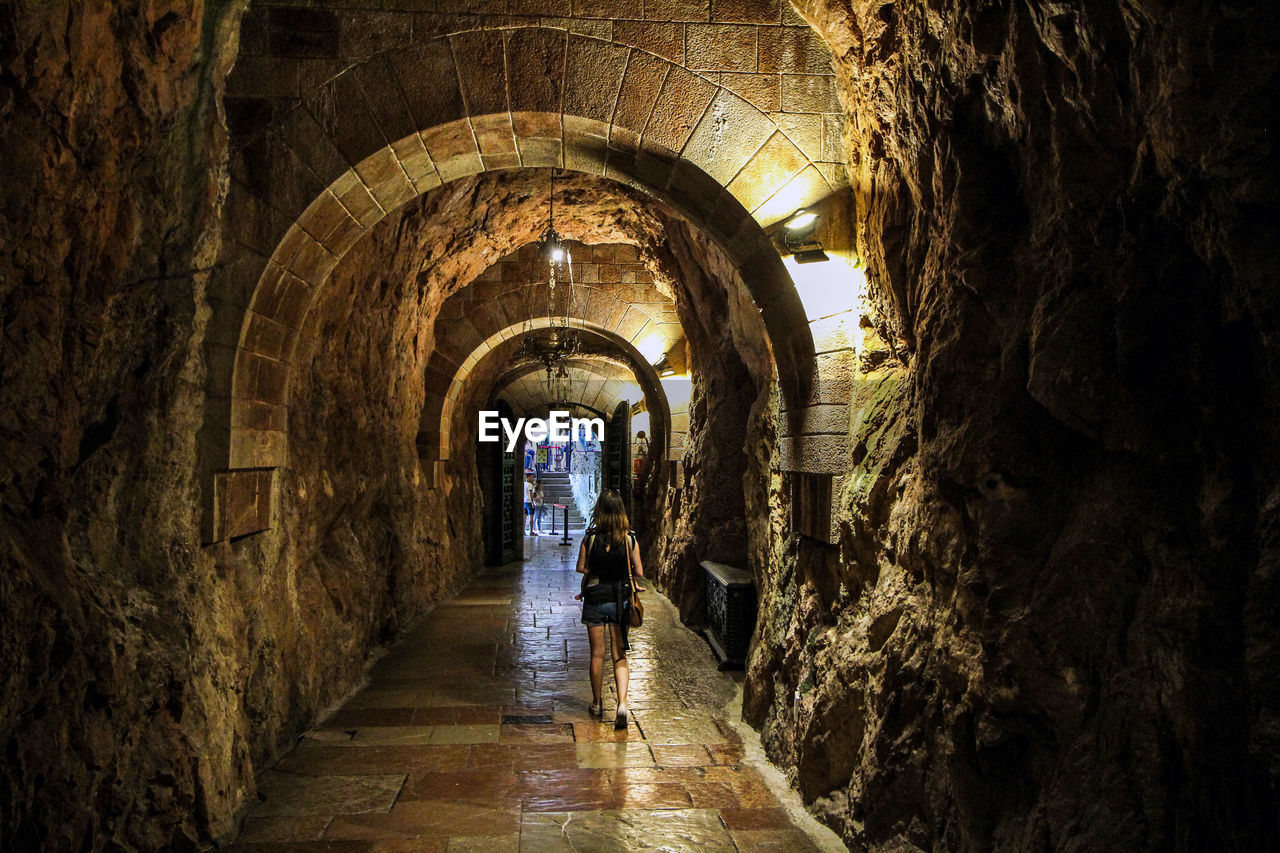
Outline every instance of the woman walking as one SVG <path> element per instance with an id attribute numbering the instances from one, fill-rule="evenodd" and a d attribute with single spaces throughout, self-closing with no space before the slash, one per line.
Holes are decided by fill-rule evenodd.
<path id="1" fill-rule="evenodd" d="M 575 598 L 583 601 L 582 621 L 587 627 L 591 651 L 590 678 L 593 698 L 590 713 L 599 719 L 603 714 L 602 688 L 605 633 L 605 625 L 609 627 L 617 700 L 615 729 L 625 729 L 627 725 L 627 690 L 629 678 L 626 632 L 628 625 L 633 578 L 643 577 L 643 569 L 636 537 L 631 531 L 621 494 L 615 489 L 607 489 L 600 494 L 578 556 L 577 571 L 583 575 L 581 592 Z"/>

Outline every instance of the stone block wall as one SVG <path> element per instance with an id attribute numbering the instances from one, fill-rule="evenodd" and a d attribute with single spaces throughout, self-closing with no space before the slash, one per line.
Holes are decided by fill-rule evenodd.
<path id="1" fill-rule="evenodd" d="M 501 32 L 530 27 L 563 30 L 604 43 L 597 47 L 581 43 L 570 49 L 589 51 L 595 58 L 595 71 L 566 94 L 566 113 L 593 116 L 570 108 L 571 98 L 582 98 L 581 88 L 627 77 L 629 85 L 618 106 L 673 123 L 666 142 L 678 141 L 671 133 L 687 135 L 711 100 L 702 81 L 721 86 L 733 95 L 712 108 L 720 124 L 735 128 L 713 144 L 750 145 L 752 114 L 733 106 L 745 103 L 772 119 L 796 151 L 801 151 L 829 185 L 843 184 L 842 117 L 829 50 L 789 3 L 731 4 L 710 2 L 586 4 L 565 1 L 542 4 L 481 3 L 464 11 L 418 7 L 436 4 L 347 2 L 342 9 L 298 8 L 290 4 L 262 3 L 249 10 L 231 96 L 255 98 L 300 98 L 316 83 L 331 78 L 359 62 L 445 34 L 468 33 L 463 58 L 479 57 L 512 35 Z M 540 93 L 535 88 L 515 96 L 521 108 L 536 109 Z M 562 54 L 549 48 L 544 67 L 564 67 Z M 688 72 L 672 76 L 649 56 L 674 64 Z M 498 146 L 485 156 L 500 158 L 517 154 L 516 148 Z M 484 101 L 480 88 L 471 93 L 478 106 Z M 653 111 L 655 96 L 665 109 Z"/>
<path id="2" fill-rule="evenodd" d="M 850 439 L 852 426 L 863 417 L 864 394 L 860 391 L 875 369 L 893 356 L 874 329 L 879 321 L 856 247 L 852 195 L 840 192 L 807 209 L 819 216 L 811 238 L 825 250 L 828 260 L 799 264 L 786 245 L 786 229 L 774 230 L 774 238 L 802 303 L 815 354 L 810 382 L 804 399 L 781 399 L 778 417 L 778 468 L 789 475 L 788 492 L 823 497 L 792 504 L 791 528 L 830 545 L 838 542 L 838 505 L 829 498 L 842 492 L 851 465 L 856 463 Z"/>

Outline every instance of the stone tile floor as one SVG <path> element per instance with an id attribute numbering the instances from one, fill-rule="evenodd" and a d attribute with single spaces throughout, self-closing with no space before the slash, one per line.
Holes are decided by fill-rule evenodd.
<path id="1" fill-rule="evenodd" d="M 805 813 L 776 770 L 764 760 L 754 733 L 739 723 L 741 674 L 720 673 L 704 640 L 681 625 L 674 607 L 653 589 L 646 596 L 646 624 L 631 636 L 631 726 L 615 732 L 611 671 L 606 657 L 605 722 L 589 718 L 588 643 L 577 601 L 576 549 L 548 536 L 526 538 L 527 562 L 481 573 L 457 598 L 442 604 L 371 667 L 367 684 L 260 780 L 260 801 L 249 813 L 232 851 L 340 851 L 354 853 L 406 851 L 698 851 L 804 851 L 845 849 Z"/>

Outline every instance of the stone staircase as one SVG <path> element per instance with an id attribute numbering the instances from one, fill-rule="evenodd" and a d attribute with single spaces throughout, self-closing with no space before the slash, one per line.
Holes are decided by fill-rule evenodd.
<path id="1" fill-rule="evenodd" d="M 563 522 L 563 510 L 552 507 L 552 504 L 568 504 L 570 530 L 585 528 L 586 522 L 579 513 L 574 502 L 568 472 L 542 472 L 542 479 L 544 498 L 548 514 L 544 521 L 543 528 L 546 532 L 551 530 L 551 520 L 549 514 L 554 511 L 556 515 L 556 528 L 561 531 Z"/>

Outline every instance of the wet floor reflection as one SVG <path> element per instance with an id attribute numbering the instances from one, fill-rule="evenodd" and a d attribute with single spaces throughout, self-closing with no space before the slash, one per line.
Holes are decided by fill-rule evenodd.
<path id="1" fill-rule="evenodd" d="M 633 850 L 696 851 L 817 850 L 810 838 L 794 825 L 758 768 L 748 763 L 740 737 L 729 721 L 736 687 L 733 676 L 719 672 L 703 640 L 679 624 L 674 608 L 657 594 L 647 596 L 646 625 L 632 634 L 630 724 L 623 732 L 613 729 L 614 696 L 607 671 L 604 721 L 589 717 L 588 644 L 576 601 L 575 551 L 544 537 L 527 540 L 531 560 L 483 574 L 457 598 L 440 606 L 371 668 L 369 684 L 260 779 L 262 802 L 251 811 L 233 851 L 602 851 Z"/>

